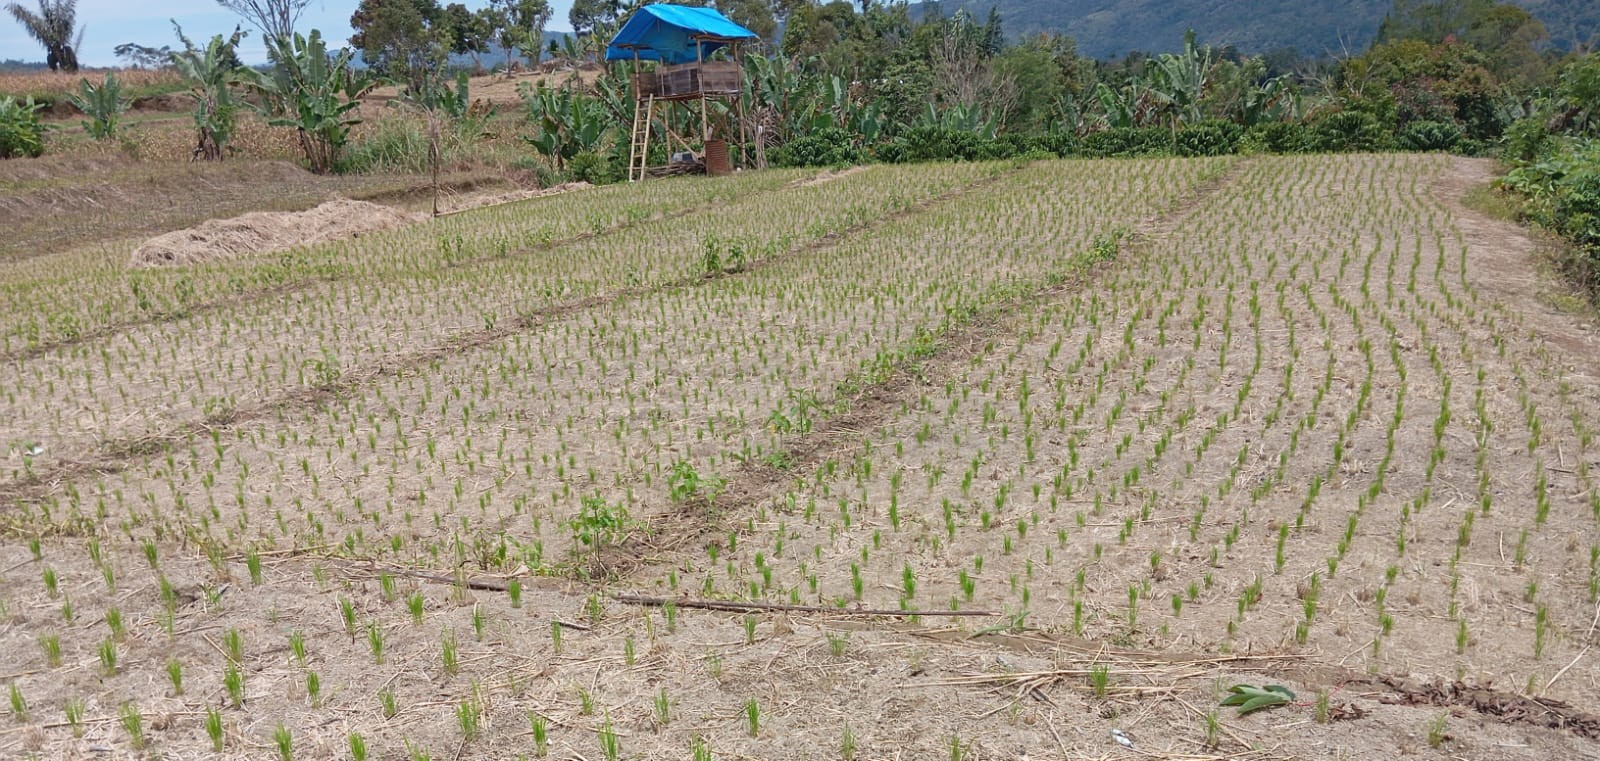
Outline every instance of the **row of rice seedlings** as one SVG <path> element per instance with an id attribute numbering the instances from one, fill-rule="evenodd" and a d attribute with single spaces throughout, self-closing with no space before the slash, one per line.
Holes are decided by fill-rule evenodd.
<path id="1" fill-rule="evenodd" d="M 542 311 L 631 288 L 646 288 L 702 275 L 708 245 L 737 250 L 746 261 L 783 254 L 999 170 L 991 165 L 959 165 L 928 172 L 923 183 L 909 184 L 891 172 L 861 173 L 827 184 L 791 190 L 792 203 L 775 208 L 762 196 L 746 197 L 710 213 L 647 222 L 616 234 L 584 240 L 535 256 L 493 260 L 481 266 L 442 270 L 434 266 L 403 276 L 337 280 L 287 298 L 252 301 L 178 321 L 142 325 L 6 366 L 0 380 L 16 431 L 46 449 L 35 465 L 88 457 L 96 444 L 161 435 L 178 424 L 221 419 L 307 391 L 356 381 L 407 354 L 447 350 L 451 344 L 512 331 Z M 395 231 L 385 245 L 414 248 L 433 244 L 424 230 Z"/>
<path id="2" fill-rule="evenodd" d="M 627 300 L 560 325 L 444 362 L 426 374 L 396 378 L 356 398 L 337 398 L 321 413 L 292 412 L 279 419 L 196 440 L 97 484 L 72 485 L 60 500 L 34 506 L 23 522 L 85 530 L 143 562 L 107 562 L 107 579 L 131 574 L 146 590 L 153 574 L 162 593 L 119 603 L 141 626 L 117 679 L 134 681 L 164 663 L 173 695 L 225 694 L 215 725 L 223 743 L 240 742 L 231 714 L 278 698 L 261 684 L 288 683 L 301 711 L 377 705 L 381 714 L 438 721 L 452 712 L 464 739 L 483 748 L 503 712 L 473 696 L 516 694 L 516 685 L 459 686 L 473 674 L 501 674 L 512 653 L 581 659 L 592 645 L 555 622 L 545 629 L 497 623 L 528 614 L 521 585 L 464 607 L 467 590 L 424 587 L 385 573 L 354 586 L 348 576 L 318 569 L 291 611 L 249 602 L 283 583 L 270 562 L 286 546 L 429 567 L 544 568 L 581 545 L 552 536 L 548 552 L 539 547 L 540 524 L 600 538 L 618 513 L 562 502 L 559 511 L 521 502 L 535 527 L 520 522 L 516 497 L 535 491 L 528 467 L 582 503 L 614 478 L 658 500 L 703 499 L 731 454 L 777 454 L 749 442 L 798 432 L 833 405 L 826 395 L 856 367 L 870 374 L 887 349 L 997 298 L 1048 282 L 1062 248 L 1086 248 L 1111 213 L 1130 223 L 1182 194 L 1181 186 L 1149 193 L 1169 165 L 1122 163 L 1108 187 L 1141 192 L 1143 201 L 1093 194 L 1090 202 L 1056 198 L 1037 210 L 1043 188 L 1090 181 L 1100 168 L 1070 163 L 1029 169 L 983 198 L 965 199 L 934 220 L 907 218 L 864 238 L 740 276 Z M 266 619 L 256 629 L 285 627 L 291 677 L 262 678 L 259 671 L 284 651 L 224 632 L 219 651 L 148 657 L 193 621 L 185 588 L 204 598 L 203 616 Z M 455 686 L 445 707 L 415 708 L 416 691 L 378 685 L 421 662 Z M 684 415 L 691 419 L 662 430 L 681 439 L 635 441 L 637 430 Z M 597 623 L 610 615 L 597 597 L 562 618 Z M 361 746 L 405 748 L 408 738 L 360 732 Z M 315 729 L 288 718 L 284 725 L 295 745 L 317 742 Z M 652 451 L 652 468 L 639 483 L 620 464 Z M 732 412 L 729 405 L 742 394 L 781 416 Z M 466 633 L 490 645 L 481 664 L 465 653 Z M 624 442 L 604 465 L 586 453 L 607 441 Z M 1214 168 L 1198 162 L 1179 166 L 1192 183 Z M 765 737 L 768 718 L 757 705 L 749 734 Z M 764 314 L 768 330 L 750 330 L 752 314 Z M 624 664 L 636 657 L 630 637 L 620 649 Z M 1014 229 L 1026 244 L 995 235 L 994 229 Z M 243 599 L 223 597 L 234 586 L 245 590 Z M 75 633 L 60 647 L 81 648 Z M 743 641 L 759 642 L 748 626 Z M 906 593 L 916 596 L 914 572 Z"/>
<path id="3" fill-rule="evenodd" d="M 214 261 L 190 266 L 127 271 L 125 255 L 102 251 L 94 261 L 31 271 L 19 269 L 0 282 L 5 317 L 0 320 L 0 356 L 7 356 L 154 319 L 170 319 L 226 301 L 260 297 L 328 279 L 366 279 L 376 276 L 393 276 L 499 258 L 527 255 L 589 235 L 614 234 L 621 228 L 693 208 L 726 203 L 779 190 L 809 174 L 799 169 L 743 174 L 723 180 L 675 180 L 661 183 L 616 185 L 471 211 L 421 222 L 407 230 L 385 232 L 348 241 L 307 245 L 283 252 Z M 438 241 L 438 245 L 414 246 L 416 240 Z"/>
<path id="4" fill-rule="evenodd" d="M 827 467 L 745 527 L 752 534 L 713 562 L 719 592 L 886 606 L 923 599 L 1025 612 L 1036 625 L 1161 637 L 1216 599 L 1239 602 L 1223 620 L 1185 622 L 1184 636 L 1217 643 L 1245 623 L 1253 638 L 1371 648 L 1376 668 L 1394 648 L 1393 632 L 1405 631 L 1401 652 L 1451 650 L 1465 615 L 1419 592 L 1429 574 L 1401 574 L 1419 550 L 1456 575 L 1473 566 L 1454 562 L 1414 521 L 1433 514 L 1440 483 L 1483 483 L 1479 469 L 1514 474 L 1522 461 L 1545 475 L 1500 498 L 1530 509 L 1505 515 L 1519 536 L 1558 515 L 1548 469 L 1535 459 L 1549 440 L 1496 450 L 1527 453 L 1497 463 L 1454 448 L 1453 437 L 1475 442 L 1481 421 L 1453 413 L 1455 350 L 1468 344 L 1455 325 L 1469 319 L 1474 297 L 1443 296 L 1457 265 L 1449 216 L 1423 202 L 1389 204 L 1393 195 L 1419 192 L 1417 185 L 1354 164 L 1347 175 L 1322 170 L 1324 180 L 1352 190 L 1376 182 L 1379 189 L 1327 218 L 1373 232 L 1342 247 L 1303 244 L 1285 258 L 1267 246 L 1229 239 L 1229 221 L 1179 232 L 1184 249 L 1213 235 L 1218 258 L 1207 281 L 1235 293 L 1195 311 L 1193 347 L 1221 332 L 1215 366 L 1241 369 L 1196 386 L 1182 358 L 1165 366 L 1178 385 L 1149 394 L 1149 359 L 1173 345 L 1171 299 L 1155 300 L 1144 290 L 1187 293 L 1194 287 L 1135 268 L 1128 293 L 1109 282 L 1090 300 L 1099 317 L 1070 319 L 1048 332 L 1021 318 L 1022 332 L 1051 336 L 1046 346 L 1107 346 L 1101 360 L 1076 365 L 1082 397 L 1034 403 L 1008 416 L 1002 398 L 1025 399 L 1057 378 L 1040 366 L 1012 370 L 1006 384 L 982 374 L 920 404 L 894 430 L 867 440 L 857 461 Z M 1150 478 L 1198 405 L 1225 424 L 1244 417 L 1261 429 L 1231 446 L 1214 447 L 1214 432 L 1191 443 L 1198 457 Z M 1532 645 L 1510 664 L 1483 657 L 1472 665 L 1493 674 L 1521 674 L 1531 654 L 1557 640 L 1556 606 L 1543 599 L 1514 628 Z M 1074 581 L 1044 619 L 1027 594 L 1040 569 L 1065 557 L 1080 565 Z M 1249 238 L 1274 239 L 1288 226 L 1309 237 L 1317 233 L 1290 204 L 1276 214 L 1249 205 L 1240 210 Z M 1084 461 L 1067 500 L 1042 501 L 1057 485 L 1027 472 L 1035 458 Z M 1089 409 L 1075 418 L 1078 434 L 1042 448 L 1028 434 L 1063 409 Z M 1137 541 L 1143 526 L 1161 527 L 1178 503 L 1189 519 L 1199 501 L 1198 530 Z M 1244 359 L 1229 362 L 1234 304 L 1250 308 Z M 1510 379 L 1524 376 L 1509 343 L 1499 342 L 1512 360 L 1481 361 L 1473 372 Z M 1302 368 L 1294 337 L 1308 332 L 1323 337 L 1323 362 Z M 1263 364 L 1283 379 L 1282 388 L 1256 402 L 1248 391 Z M 1345 558 L 1382 571 L 1377 588 L 1339 568 Z M 1175 600 L 1172 620 L 1151 619 L 1140 607 L 1149 600 Z M 1252 524 L 1266 523 L 1261 542 L 1242 553 L 1234 547 Z M 927 473 L 928 491 L 912 497 L 904 489 L 910 473 Z M 1099 531 L 1117 529 L 1117 545 L 1102 539 L 1087 517 L 1112 511 Z M 1105 342 L 1105 322 L 1148 338 Z M 1587 600 L 1588 583 L 1563 583 L 1559 594 Z M 1125 459 L 1146 436 L 1155 462 Z M 1215 530 L 1223 541 L 1209 550 L 1185 547 Z M 1594 541 L 1571 543 L 1585 582 L 1594 575 L 1579 549 Z M 1470 583 L 1504 589 L 1508 584 L 1468 571 Z M 1172 403 L 1175 389 L 1190 389 L 1199 404 Z M 1211 489 L 1175 486 L 1207 472 Z M 1517 479 L 1502 476 L 1481 491 L 1501 493 Z M 1420 379 L 1408 354 L 1428 363 L 1432 378 Z M 1271 313 L 1244 295 L 1280 298 Z M 1259 474 L 1245 493 L 1230 486 L 1252 471 Z M 1153 415 L 1128 416 L 1142 395 Z M 1418 414 L 1417 393 L 1432 398 L 1434 409 Z M 1386 590 L 1406 584 L 1402 610 Z M 939 413 L 960 407 L 964 428 Z M 1479 607 L 1471 613 L 1503 622 L 1498 611 Z M 1540 430 L 1535 414 L 1525 414 L 1529 434 Z M 1184 573 L 1197 558 L 1215 567 Z M 1171 482 L 1168 494 L 1140 487 Z M 1436 277 L 1409 279 L 1427 265 Z M 1338 545 L 1321 559 L 1318 543 Z M 1435 604 L 1441 625 L 1423 612 Z M 1032 536 L 1065 538 L 1035 545 Z"/>

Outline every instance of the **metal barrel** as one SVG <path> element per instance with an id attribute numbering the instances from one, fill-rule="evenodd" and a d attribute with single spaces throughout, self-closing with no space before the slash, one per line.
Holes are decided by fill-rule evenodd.
<path id="1" fill-rule="evenodd" d="M 711 176 L 725 176 L 731 174 L 732 169 L 726 141 L 722 140 L 708 140 L 705 144 L 705 161 L 706 173 Z"/>

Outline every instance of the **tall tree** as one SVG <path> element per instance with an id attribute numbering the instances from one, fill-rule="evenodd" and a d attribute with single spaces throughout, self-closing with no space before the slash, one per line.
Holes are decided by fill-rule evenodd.
<path id="1" fill-rule="evenodd" d="M 537 63 L 543 50 L 543 31 L 553 12 L 547 0 L 492 0 L 491 7 L 501 13 L 505 23 L 498 31 L 501 45 L 526 57 L 530 63 Z"/>
<path id="2" fill-rule="evenodd" d="M 1549 38 L 1544 25 L 1523 8 L 1494 0 L 1396 0 L 1394 6 L 1381 25 L 1374 46 L 1404 40 L 1414 40 L 1435 44 L 1458 41 L 1472 46 L 1486 55 L 1489 70 L 1503 80 L 1526 84 L 1542 79 L 1545 67 L 1541 51 Z"/>
<path id="3" fill-rule="evenodd" d="M 235 13 L 260 30 L 269 43 L 274 40 L 292 38 L 295 24 L 310 0 L 217 0 L 218 5 Z"/>
<path id="4" fill-rule="evenodd" d="M 451 52 L 472 56 L 476 65 L 481 66 L 480 56 L 489 50 L 492 34 L 492 21 L 488 14 L 473 12 L 460 3 L 451 3 L 443 8 L 443 17 L 441 22 L 447 29 L 447 35 Z"/>
<path id="5" fill-rule="evenodd" d="M 769 41 L 775 38 L 777 30 L 777 22 L 770 3 L 765 0 L 716 0 L 715 5 L 717 10 L 733 21 L 756 33 L 764 41 Z"/>
<path id="6" fill-rule="evenodd" d="M 173 52 L 169 46 L 164 46 L 157 48 L 130 42 L 117 45 L 113 50 L 114 54 L 125 61 L 133 68 L 143 68 L 158 69 L 170 65 Z"/>
<path id="7" fill-rule="evenodd" d="M 8 3 L 5 8 L 27 32 L 45 48 L 47 56 L 47 64 L 51 70 L 76 71 L 79 67 L 77 53 L 82 44 L 83 30 L 76 22 L 76 0 L 38 0 L 38 12 L 33 11 L 15 2 Z"/>
<path id="8" fill-rule="evenodd" d="M 624 7 L 620 0 L 574 0 L 568 15 L 569 22 L 577 36 L 584 37 L 594 32 L 597 27 L 615 22 L 620 16 Z"/>
<path id="9" fill-rule="evenodd" d="M 1004 47 L 1005 40 L 998 6 L 992 6 L 990 10 L 984 27 L 982 43 L 986 56 L 991 57 L 998 55 Z"/>
<path id="10" fill-rule="evenodd" d="M 401 80 L 414 91 L 420 91 L 426 84 L 429 70 L 443 64 L 451 41 L 444 11 L 436 0 L 362 0 L 350 20 L 354 31 L 349 44 L 361 51 L 363 61 L 380 74 Z"/>

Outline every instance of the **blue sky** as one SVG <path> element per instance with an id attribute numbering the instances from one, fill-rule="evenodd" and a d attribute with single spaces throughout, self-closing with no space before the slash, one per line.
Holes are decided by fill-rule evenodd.
<path id="1" fill-rule="evenodd" d="M 213 34 L 231 32 L 238 20 L 233 14 L 219 7 L 214 0 L 78 0 L 78 20 L 86 30 L 79 60 L 86 66 L 113 66 L 119 63 L 111 51 L 118 44 L 133 42 L 156 47 L 176 44 L 169 19 L 176 19 L 192 39 L 208 38 Z M 332 45 L 343 44 L 352 32 L 348 22 L 359 0 L 312 0 L 300 20 L 298 30 L 320 29 Z M 44 60 L 44 52 L 8 14 L 0 13 L 0 59 Z M 566 19 L 572 0 L 551 0 L 554 11 L 549 29 L 553 31 L 571 31 Z M 257 32 L 241 45 L 240 54 L 247 64 L 265 61 L 264 51 Z M 472 9 L 488 5 L 487 0 L 459 0 Z M 26 6 L 35 7 L 35 0 L 19 0 Z"/>

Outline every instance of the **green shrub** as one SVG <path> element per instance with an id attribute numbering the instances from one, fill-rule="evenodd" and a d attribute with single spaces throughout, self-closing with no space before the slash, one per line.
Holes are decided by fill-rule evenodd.
<path id="1" fill-rule="evenodd" d="M 349 143 L 337 160 L 335 171 L 339 173 L 360 173 L 390 172 L 424 174 L 430 171 L 429 154 L 429 130 L 427 122 L 420 118 L 398 114 L 373 122 L 373 127 Z M 468 156 L 471 148 L 480 133 L 469 120 L 457 120 L 446 123 L 440 132 L 439 147 L 441 165 L 448 165 Z"/>
<path id="2" fill-rule="evenodd" d="M 1328 115 L 1312 127 L 1312 149 L 1322 152 L 1367 152 L 1384 150 L 1390 146 L 1390 136 L 1376 117 L 1369 113 L 1360 111 L 1343 111 Z"/>
<path id="3" fill-rule="evenodd" d="M 1173 132 L 1169 129 L 1157 127 L 1141 128 L 1116 128 L 1090 134 L 1083 139 L 1081 146 L 1082 155 L 1094 158 L 1143 156 L 1167 154 L 1173 152 Z"/>
<path id="4" fill-rule="evenodd" d="M 1400 148 L 1412 151 L 1451 151 L 1463 142 L 1464 135 L 1462 129 L 1454 123 L 1433 121 L 1414 121 L 1403 127 L 1397 136 L 1397 143 Z"/>
<path id="5" fill-rule="evenodd" d="M 0 96 L 0 160 L 16 157 L 39 157 L 44 151 L 43 133 L 50 128 L 39 121 L 38 114 L 43 108 L 42 104 L 36 104 L 31 97 L 21 100 L 8 96 Z"/>
<path id="6" fill-rule="evenodd" d="M 1313 137 L 1309 128 L 1299 123 L 1275 122 L 1258 125 L 1252 129 L 1247 137 L 1249 142 L 1270 153 L 1283 154 L 1293 154 L 1310 152 L 1313 148 Z"/>
<path id="7" fill-rule="evenodd" d="M 906 153 L 904 145 L 897 141 L 890 141 L 876 144 L 869 149 L 872 157 L 881 162 L 893 164 L 906 163 L 905 153 Z"/>
<path id="8" fill-rule="evenodd" d="M 1526 163 L 1511 171 L 1502 181 L 1502 186 L 1526 196 L 1524 213 L 1536 222 L 1561 234 L 1575 244 L 1572 250 L 1558 257 L 1561 267 L 1568 277 L 1587 291 L 1593 299 L 1600 301 L 1600 140 L 1570 140 L 1551 143 L 1555 147 L 1537 161 Z"/>
<path id="9" fill-rule="evenodd" d="M 1036 136 L 1034 140 L 1035 144 L 1031 150 L 1042 150 L 1059 157 L 1068 157 L 1078 155 L 1081 150 L 1081 143 L 1077 135 L 1070 132 L 1051 131 Z"/>
<path id="10" fill-rule="evenodd" d="M 1505 131 L 1501 145 L 1501 157 L 1506 161 L 1513 163 L 1524 163 L 1534 161 L 1547 155 L 1557 147 L 1557 141 L 1547 126 L 1545 120 L 1537 117 L 1529 117 L 1515 122 Z"/>
<path id="11" fill-rule="evenodd" d="M 797 138 L 774 150 L 772 154 L 772 164 L 782 167 L 838 166 L 858 164 L 865 160 L 865 153 L 856 145 L 852 133 L 840 128 L 827 128 Z"/>
<path id="12" fill-rule="evenodd" d="M 889 153 L 894 157 L 884 159 L 901 163 L 932 161 L 975 160 L 1002 157 L 994 155 L 997 149 L 988 145 L 989 141 L 970 131 L 931 125 L 919 125 L 910 128 L 901 134 L 893 143 L 898 147 Z"/>
<path id="13" fill-rule="evenodd" d="M 533 173 L 537 187 L 546 188 L 561 183 L 562 179 L 549 163 L 538 156 L 525 155 L 517 157 L 512 163 L 512 167 L 519 170 Z"/>
<path id="14" fill-rule="evenodd" d="M 977 146 L 976 155 L 977 160 L 987 161 L 1011 159 L 1031 151 L 1031 140 L 1025 135 L 1012 135 L 1005 137 L 985 140 L 980 138 Z"/>
<path id="15" fill-rule="evenodd" d="M 1600 257 L 1600 147 L 1590 145 L 1586 155 L 1578 154 L 1581 164 L 1557 183 L 1551 210 L 1552 220 L 1559 231 Z"/>
<path id="16" fill-rule="evenodd" d="M 980 148 L 980 154 L 987 158 L 1001 159 L 1022 158 L 1049 158 L 1074 156 L 1078 148 L 1076 137 L 1070 133 L 1052 132 L 1026 132 L 1024 133 L 1006 133 L 986 142 Z"/>
<path id="17" fill-rule="evenodd" d="M 1207 121 L 1180 129 L 1174 139 L 1176 153 L 1181 156 L 1218 156 L 1232 154 L 1237 150 L 1243 131 L 1238 125 L 1223 121 Z"/>
<path id="18" fill-rule="evenodd" d="M 622 172 L 618 165 L 609 155 L 593 152 L 582 152 L 573 156 L 566 165 L 566 171 L 571 181 L 579 181 L 597 185 L 614 183 L 622 179 Z"/>

